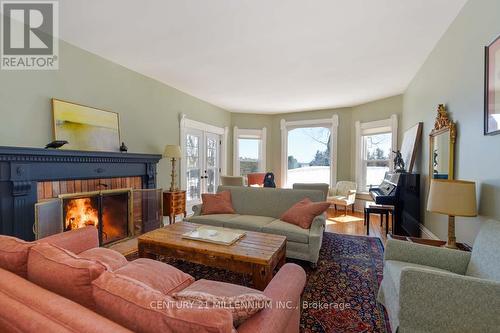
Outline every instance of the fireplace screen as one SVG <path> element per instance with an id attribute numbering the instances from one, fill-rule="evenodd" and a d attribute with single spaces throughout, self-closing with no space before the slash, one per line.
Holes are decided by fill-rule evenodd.
<path id="1" fill-rule="evenodd" d="M 102 227 L 101 231 L 102 243 L 103 245 L 111 243 L 125 238 L 129 236 L 130 219 L 129 206 L 130 208 L 129 199 L 130 193 L 122 193 L 113 195 L 110 194 L 102 196 L 101 202 L 102 212 Z"/>
<path id="2" fill-rule="evenodd" d="M 108 191 L 91 192 L 76 194 L 62 195 L 63 211 L 64 231 L 72 230 L 88 226 L 95 226 L 99 231 L 100 244 L 105 245 L 127 238 L 129 235 L 130 224 L 131 218 L 130 214 L 131 200 L 131 190 L 112 190 Z"/>
<path id="3" fill-rule="evenodd" d="M 38 239 L 63 231 L 68 231 L 88 226 L 95 226 L 99 231 L 99 240 L 101 245 L 108 245 L 160 227 L 162 222 L 161 189 L 143 190 L 119 189 L 121 190 L 112 190 L 60 195 L 59 198 L 44 201 L 36 204 L 36 219 L 34 231 Z"/>

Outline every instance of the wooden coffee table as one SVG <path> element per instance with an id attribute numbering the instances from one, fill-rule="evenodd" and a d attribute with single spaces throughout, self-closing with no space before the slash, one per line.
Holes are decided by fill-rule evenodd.
<path id="1" fill-rule="evenodd" d="M 192 231 L 201 225 L 188 222 L 180 222 L 140 235 L 138 241 L 139 257 L 156 259 L 158 255 L 170 257 L 208 266 L 220 268 L 240 273 L 252 275 L 254 287 L 263 291 L 272 278 L 274 270 L 279 268 L 285 263 L 286 247 L 286 237 L 277 235 L 249 231 L 245 231 L 245 236 L 231 245 L 222 245 L 182 238 L 182 234 Z"/>

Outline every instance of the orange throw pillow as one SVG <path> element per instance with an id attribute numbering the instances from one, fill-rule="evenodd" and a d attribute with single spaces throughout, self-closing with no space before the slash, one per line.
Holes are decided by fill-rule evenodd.
<path id="1" fill-rule="evenodd" d="M 282 215 L 280 218 L 282 221 L 290 223 L 298 226 L 304 229 L 309 229 L 315 217 L 322 214 L 324 212 L 330 207 L 330 202 L 313 202 L 308 198 L 306 198 L 295 204 L 284 213 Z"/>
<path id="2" fill-rule="evenodd" d="M 234 214 L 235 212 L 233 208 L 231 199 L 231 195 L 230 191 L 223 191 L 216 194 L 202 194 L 202 215 L 219 214 Z"/>

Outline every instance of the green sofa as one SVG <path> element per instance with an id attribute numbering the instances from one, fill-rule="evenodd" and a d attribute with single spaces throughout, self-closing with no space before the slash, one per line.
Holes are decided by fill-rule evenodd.
<path id="1" fill-rule="evenodd" d="M 200 224 L 282 235 L 287 237 L 287 257 L 308 261 L 314 264 L 318 261 L 325 224 L 325 218 L 324 214 L 314 218 L 310 229 L 303 229 L 298 226 L 279 220 L 280 216 L 294 204 L 307 197 L 314 202 L 323 201 L 324 194 L 317 190 L 300 190 L 246 187 L 219 186 L 218 192 L 226 190 L 230 191 L 235 214 L 201 215 L 202 204 L 193 207 L 194 214 L 184 220 Z"/>

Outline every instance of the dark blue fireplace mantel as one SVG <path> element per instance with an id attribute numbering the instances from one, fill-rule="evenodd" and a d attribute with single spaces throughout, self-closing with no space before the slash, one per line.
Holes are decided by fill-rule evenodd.
<path id="1" fill-rule="evenodd" d="M 34 148 L 0 147 L 0 234 L 15 236 L 27 240 L 34 240 L 33 227 L 35 218 L 34 206 L 37 201 L 37 182 L 44 181 L 90 179 L 121 177 L 142 177 L 143 188 L 156 188 L 156 167 L 162 155 L 147 154 L 58 150 Z"/>

